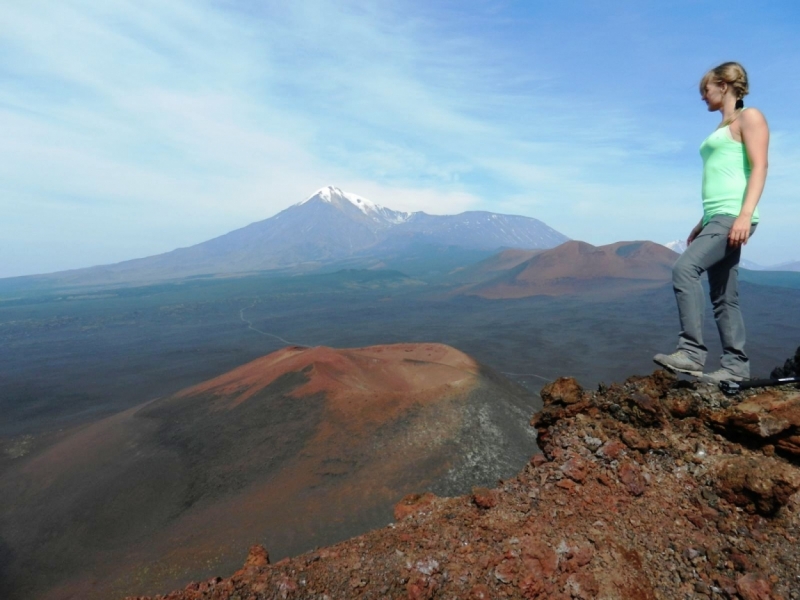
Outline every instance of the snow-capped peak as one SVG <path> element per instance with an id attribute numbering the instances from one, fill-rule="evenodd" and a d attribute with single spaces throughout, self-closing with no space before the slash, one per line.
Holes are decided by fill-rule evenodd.
<path id="1" fill-rule="evenodd" d="M 318 198 L 325 202 L 331 203 L 334 195 L 343 196 L 342 191 L 333 186 L 326 186 L 318 190 L 310 196 L 297 204 L 298 206 L 306 203 L 315 198 Z"/>
<path id="2" fill-rule="evenodd" d="M 367 199 L 351 193 L 343 192 L 344 197 L 366 214 L 369 214 L 369 212 L 378 210 L 382 207 Z"/>
<path id="3" fill-rule="evenodd" d="M 297 204 L 298 207 L 316 198 L 324 202 L 332 204 L 340 204 L 345 201 L 351 205 L 357 208 L 365 215 L 376 221 L 387 222 L 391 224 L 397 224 L 405 222 L 411 217 L 412 213 L 392 210 L 381 206 L 365 198 L 349 192 L 344 192 L 340 189 L 334 186 L 329 185 L 318 190 L 308 198 Z"/>
<path id="4" fill-rule="evenodd" d="M 675 252 L 679 254 L 683 253 L 687 248 L 685 240 L 675 240 L 664 244 L 662 244 L 666 247 Z"/>

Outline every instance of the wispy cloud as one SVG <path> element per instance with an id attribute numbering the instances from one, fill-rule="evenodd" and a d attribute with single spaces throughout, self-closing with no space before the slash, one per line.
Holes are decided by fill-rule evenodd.
<path id="1" fill-rule="evenodd" d="M 701 39 L 711 46 L 731 43 L 693 22 L 715 9 L 689 2 L 675 15 L 622 2 L 615 13 L 585 5 L 549 7 L 480 0 L 450 4 L 305 0 L 291 3 L 212 2 L 200 0 L 28 2 L 0 4 L 0 209 L 0 276 L 77 267 L 146 255 L 197 242 L 272 215 L 330 182 L 396 209 L 449 213 L 472 209 L 505 211 L 535 216 L 571 236 L 594 242 L 647 237 L 664 241 L 682 235 L 699 209 L 699 137 L 714 125 L 695 98 L 697 74 L 718 59 L 711 53 L 686 50 Z M 771 117 L 782 158 L 772 160 L 781 208 L 800 181 L 787 161 L 798 154 L 797 122 Z M 779 227 L 770 235 L 772 256 L 785 255 L 790 233 Z M 781 15 L 772 15 L 785 54 L 799 55 L 798 44 L 782 33 Z M 761 54 L 751 56 L 756 65 L 767 63 Z"/>

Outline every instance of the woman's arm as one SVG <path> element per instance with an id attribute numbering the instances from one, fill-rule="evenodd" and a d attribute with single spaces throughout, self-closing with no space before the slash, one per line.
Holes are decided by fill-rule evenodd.
<path id="1" fill-rule="evenodd" d="M 751 166 L 751 172 L 741 210 L 729 233 L 729 244 L 739 246 L 746 244 L 749 238 L 752 217 L 763 191 L 767 175 L 768 161 L 769 130 L 767 123 L 762 113 L 756 109 L 751 108 L 742 112 L 739 118 L 740 122 L 742 140 Z"/>
<path id="2" fill-rule="evenodd" d="M 697 224 L 691 231 L 686 241 L 687 246 L 689 246 L 699 234 L 703 228 L 703 220 L 702 217 Z"/>

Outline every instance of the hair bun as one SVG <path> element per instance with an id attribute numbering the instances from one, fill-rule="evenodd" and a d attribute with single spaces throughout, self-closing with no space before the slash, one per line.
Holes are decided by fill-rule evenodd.
<path id="1" fill-rule="evenodd" d="M 708 71 L 703 77 L 700 82 L 700 93 L 705 94 L 705 85 L 711 81 L 722 83 L 726 83 L 732 88 L 737 99 L 737 108 L 743 108 L 742 98 L 749 93 L 749 87 L 747 74 L 744 68 L 740 63 L 734 62 L 726 62 Z"/>

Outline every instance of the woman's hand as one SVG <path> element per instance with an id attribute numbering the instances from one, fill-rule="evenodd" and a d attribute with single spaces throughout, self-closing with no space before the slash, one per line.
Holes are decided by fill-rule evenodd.
<path id="1" fill-rule="evenodd" d="M 687 246 L 689 246 L 699 234 L 703 230 L 702 221 L 693 228 L 689 235 L 687 239 Z"/>
<path id="2" fill-rule="evenodd" d="M 745 245 L 749 238 L 751 226 L 751 220 L 746 215 L 742 216 L 740 215 L 734 222 L 729 232 L 728 238 L 730 246 L 737 247 Z"/>

